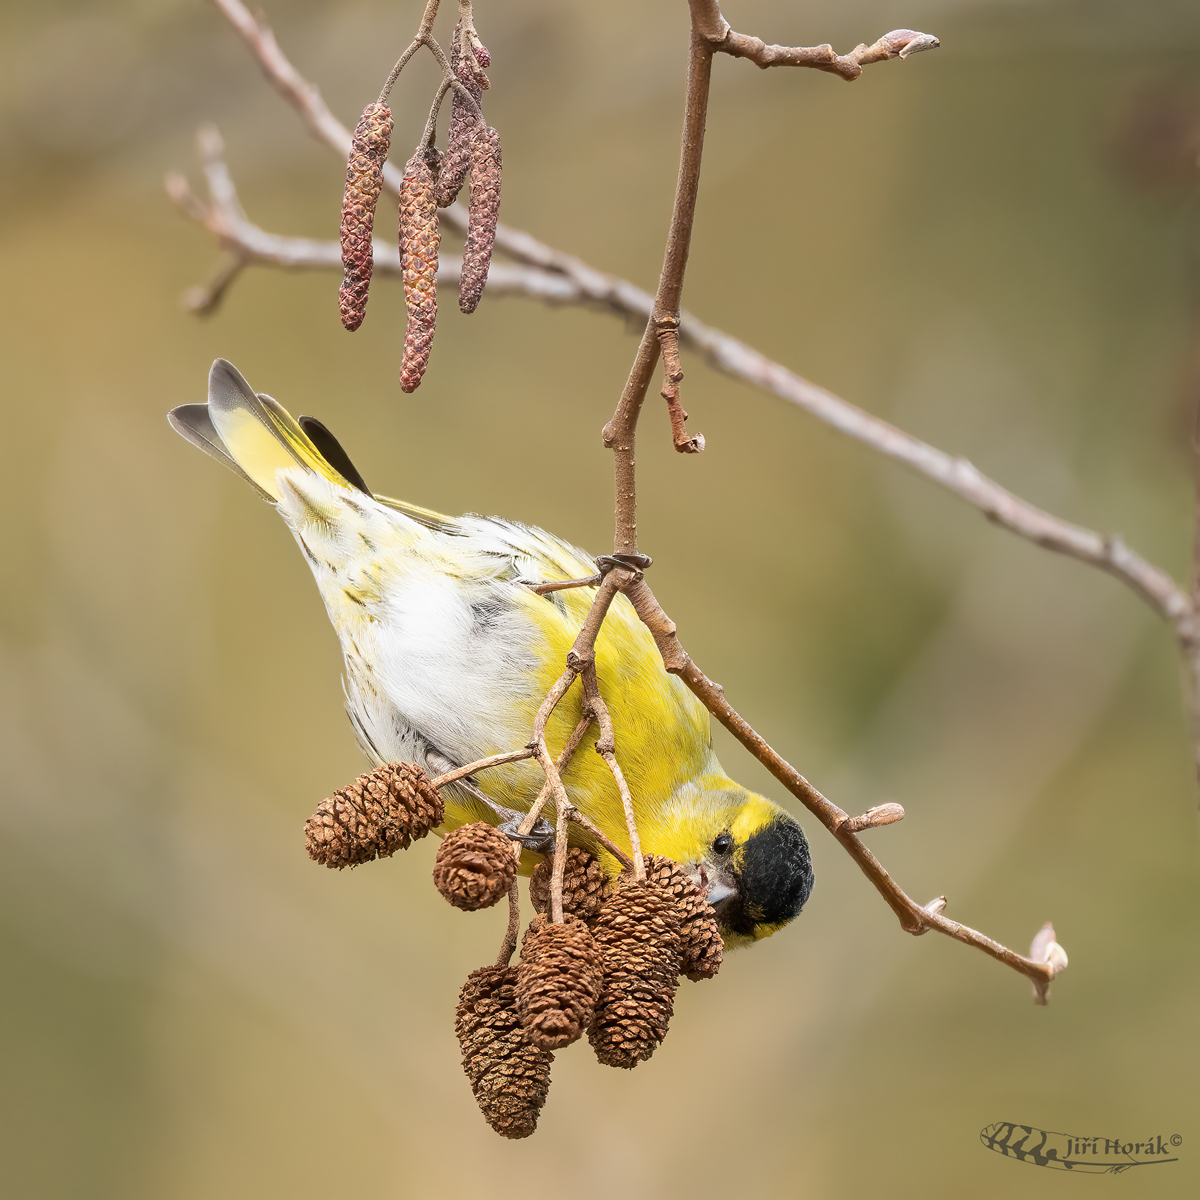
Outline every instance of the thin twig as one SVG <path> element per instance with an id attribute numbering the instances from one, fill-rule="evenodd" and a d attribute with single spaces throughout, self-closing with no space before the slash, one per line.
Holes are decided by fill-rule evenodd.
<path id="1" fill-rule="evenodd" d="M 380 105 L 386 104 L 390 91 L 398 77 L 411 58 L 430 36 L 431 30 L 438 11 L 440 0 L 427 0 L 418 31 L 389 74 L 381 91 L 378 101 Z"/>
<path id="2" fill-rule="evenodd" d="M 892 909 L 906 933 L 921 934 L 930 928 L 980 949 L 1030 978 L 1036 986 L 1047 986 L 1055 973 L 1051 967 L 1016 953 L 983 934 L 916 903 L 899 886 L 857 835 L 861 818 L 852 818 L 825 797 L 765 740 L 725 699 L 723 687 L 707 677 L 687 654 L 677 638 L 675 623 L 667 616 L 643 579 L 637 579 L 623 590 L 654 638 L 667 671 L 680 677 L 718 721 L 810 811 L 841 844 Z"/>
<path id="3" fill-rule="evenodd" d="M 598 573 L 589 577 L 558 581 L 554 581 L 535 585 L 528 585 L 530 591 L 540 595 L 576 588 L 596 586 L 602 581 L 602 575 Z"/>
<path id="4" fill-rule="evenodd" d="M 693 29 L 690 41 L 684 123 L 674 204 L 654 306 L 615 412 L 602 431 L 602 441 L 613 451 L 616 477 L 616 499 L 614 553 L 636 553 L 637 547 L 636 463 L 635 458 L 636 428 L 644 398 L 660 352 L 659 330 L 678 326 L 680 301 L 694 222 L 711 75 L 712 47 Z"/>
<path id="5" fill-rule="evenodd" d="M 634 865 L 632 858 L 576 807 L 571 807 L 569 814 L 570 820 L 576 823 L 620 863 L 626 870 L 632 870 Z"/>
<path id="6" fill-rule="evenodd" d="M 529 746 L 518 750 L 492 755 L 441 774 L 431 780 L 432 786 L 439 788 L 458 781 L 485 769 L 527 759 L 534 756 L 534 752 Z"/>
<path id="7" fill-rule="evenodd" d="M 590 715 L 585 715 L 576 726 L 556 761 L 556 766 L 560 776 L 571 760 L 592 722 Z M 548 777 L 518 828 L 518 833 L 524 835 L 530 833 L 553 791 Z"/>
<path id="8" fill-rule="evenodd" d="M 631 793 L 615 755 L 615 733 L 609 712 L 599 690 L 595 665 L 593 661 L 583 670 L 582 679 L 586 707 L 600 728 L 600 736 L 595 744 L 595 749 L 606 763 L 620 794 L 633 863 L 634 878 L 639 881 L 645 878 L 645 867 Z"/>
<path id="9" fill-rule="evenodd" d="M 520 925 L 518 884 L 515 877 L 508 894 L 508 918 L 506 930 L 496 962 L 496 966 L 507 966 L 510 962 L 517 943 Z M 514 843 L 517 849 L 519 854 L 519 843 Z"/>
<path id="10" fill-rule="evenodd" d="M 568 836 L 569 814 L 572 810 L 572 806 L 562 803 L 562 799 L 556 796 L 555 833 L 555 842 L 553 854 L 550 887 L 550 921 L 554 924 L 562 924 L 564 919 L 563 912 L 563 883 L 568 846 Z M 560 794 L 565 798 L 565 790 Z"/>
<path id="11" fill-rule="evenodd" d="M 904 58 L 921 51 L 937 48 L 940 43 L 934 36 L 905 29 L 895 30 L 883 36 L 870 46 L 860 44 L 848 54 L 838 56 L 829 43 L 814 47 L 789 47 L 767 44 L 757 37 L 735 33 L 724 19 L 715 0 L 690 0 L 694 27 L 714 50 L 735 57 L 747 58 L 762 68 L 781 66 L 813 68 L 835 74 L 847 81 L 853 81 L 861 74 L 863 66 L 894 58 Z"/>

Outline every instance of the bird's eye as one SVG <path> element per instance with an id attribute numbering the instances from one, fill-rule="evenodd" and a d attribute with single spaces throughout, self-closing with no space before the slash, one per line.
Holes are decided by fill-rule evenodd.
<path id="1" fill-rule="evenodd" d="M 717 836 L 712 844 L 712 848 L 715 853 L 719 855 L 725 855 L 733 848 L 733 838 L 729 833 L 723 832 Z"/>

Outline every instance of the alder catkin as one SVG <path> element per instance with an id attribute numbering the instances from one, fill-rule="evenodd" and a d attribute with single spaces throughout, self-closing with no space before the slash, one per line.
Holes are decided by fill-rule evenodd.
<path id="1" fill-rule="evenodd" d="M 547 916 L 539 915 L 533 919 L 524 936 L 515 987 L 517 1010 L 528 1037 L 534 1044 L 547 1051 L 557 1050 L 576 1041 L 591 1021 L 602 983 L 599 950 L 586 923 L 577 917 L 567 916 L 562 924 L 552 924 Z"/>
<path id="2" fill-rule="evenodd" d="M 389 107 L 374 102 L 366 107 L 355 129 L 347 167 L 340 231 L 344 275 L 339 292 L 339 308 L 342 322 L 347 330 L 355 331 L 364 319 L 373 267 L 372 236 L 375 207 L 383 185 L 383 166 L 387 157 L 392 130 L 392 119 Z"/>
<path id="3" fill-rule="evenodd" d="M 340 869 L 391 855 L 423 837 L 444 820 L 444 805 L 426 772 L 417 764 L 392 762 L 366 773 L 322 802 L 304 826 L 309 857 L 331 868 Z"/>
<path id="4" fill-rule="evenodd" d="M 601 1064 L 628 1069 L 651 1056 L 666 1034 L 677 987 L 681 959 L 678 906 L 667 891 L 651 880 L 621 883 L 601 911 L 591 930 L 601 955 L 603 986 L 587 1036 Z"/>
<path id="5" fill-rule="evenodd" d="M 712 907 L 698 889 L 691 877 L 679 864 L 663 856 L 646 855 L 644 859 L 648 878 L 663 887 L 674 899 L 679 909 L 681 944 L 681 973 L 693 982 L 711 978 L 718 974 L 723 958 L 723 941 Z"/>
<path id="6" fill-rule="evenodd" d="M 400 188 L 399 213 L 400 256 L 407 314 L 407 323 L 400 377 L 401 390 L 409 394 L 417 388 L 427 367 L 436 327 L 438 250 L 440 235 L 434 192 L 433 174 L 424 150 L 419 148 L 406 165 Z"/>
<path id="7" fill-rule="evenodd" d="M 455 1030 L 462 1054 L 462 1064 L 478 1106 L 490 1126 L 504 1137 L 518 1139 L 532 1135 L 548 1093 L 553 1055 L 531 1043 L 517 1013 L 514 990 L 518 968 L 510 966 L 487 966 L 471 972 L 461 990 L 456 1015 Z"/>
<path id="8" fill-rule="evenodd" d="M 491 906 L 507 895 L 516 875 L 516 862 L 512 841 L 488 822 L 475 822 L 460 826 L 447 835 L 438 849 L 433 870 L 434 883 L 440 893 L 453 905 L 465 911 L 472 911 Z"/>
<path id="9" fill-rule="evenodd" d="M 453 94 L 446 149 L 437 181 L 437 205 L 446 208 L 456 200 L 470 167 L 470 149 L 472 133 L 480 120 L 455 87 Z M 476 76 L 469 59 L 464 61 L 460 51 L 460 26 L 455 27 L 450 59 L 452 71 L 478 105 L 481 101 L 483 88 L 481 80 Z M 486 48 L 479 47 L 474 50 L 480 68 L 487 68 L 490 64 L 490 56 Z"/>
<path id="10" fill-rule="evenodd" d="M 604 902 L 612 892 L 612 885 L 594 856 L 582 848 L 572 847 L 567 852 L 563 883 L 563 911 L 579 917 L 589 922 L 595 918 Z M 550 887 L 553 862 L 548 855 L 538 863 L 531 874 L 529 884 L 529 897 L 536 912 L 545 913 L 550 909 Z"/>
<path id="11" fill-rule="evenodd" d="M 487 281 L 495 238 L 500 204 L 502 163 L 500 139 L 495 129 L 489 126 L 477 128 L 471 140 L 471 191 L 467 237 L 464 247 L 460 280 L 459 305 L 462 312 L 468 314 L 475 310 Z"/>

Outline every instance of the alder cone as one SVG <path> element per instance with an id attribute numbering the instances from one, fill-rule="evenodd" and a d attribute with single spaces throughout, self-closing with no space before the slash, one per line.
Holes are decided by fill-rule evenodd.
<path id="1" fill-rule="evenodd" d="M 647 880 L 621 884 L 602 909 L 591 930 L 601 953 L 604 982 L 589 1033 L 589 1040 L 601 1064 L 628 1069 L 651 1056 L 666 1034 L 677 987 L 681 959 L 679 909 L 672 896 L 657 883 Z"/>
<path id="2" fill-rule="evenodd" d="M 374 213 L 383 183 L 383 165 L 387 157 L 393 125 L 389 107 L 374 102 L 366 107 L 355 129 L 348 161 L 340 231 L 344 276 L 339 292 L 339 307 L 342 323 L 350 331 L 356 330 L 364 319 L 373 267 L 372 237 Z"/>
<path id="3" fill-rule="evenodd" d="M 667 857 L 647 855 L 644 859 L 648 878 L 662 886 L 674 899 L 679 908 L 681 928 L 681 973 L 693 982 L 711 978 L 718 974 L 723 958 L 723 940 L 712 908 L 684 869 L 677 863 Z"/>
<path id="4" fill-rule="evenodd" d="M 430 832 L 444 820 L 444 804 L 425 771 L 417 764 L 392 762 L 363 775 L 322 802 L 305 824 L 307 850 L 310 858 L 331 868 L 340 869 L 392 855 Z"/>
<path id="5" fill-rule="evenodd" d="M 400 388 L 407 393 L 414 391 L 420 383 L 428 364 L 436 326 L 437 302 L 436 280 L 440 234 L 434 192 L 433 173 L 424 151 L 419 148 L 406 165 L 400 188 L 399 211 L 399 243 L 407 316 L 407 323 L 400 377 Z"/>
<path id="6" fill-rule="evenodd" d="M 487 966 L 471 972 L 461 990 L 456 1015 L 455 1030 L 462 1054 L 462 1064 L 478 1106 L 490 1126 L 503 1136 L 517 1140 L 533 1133 L 548 1093 L 553 1055 L 531 1043 L 518 1015 L 514 996 L 517 968 L 510 966 Z"/>
<path id="7" fill-rule="evenodd" d="M 447 138 L 447 144 L 437 182 L 437 207 L 447 207 L 456 201 L 470 167 L 470 150 L 472 135 L 479 120 L 475 113 L 464 101 L 457 89 L 453 89 L 452 106 Z M 482 99 L 483 80 L 476 76 L 469 60 L 464 61 L 460 52 L 460 27 L 456 25 L 450 59 L 451 69 L 478 105 Z M 474 53 L 482 69 L 490 66 L 490 53 L 481 46 Z"/>
<path id="8" fill-rule="evenodd" d="M 563 911 L 591 922 L 599 912 L 602 905 L 612 893 L 612 885 L 596 858 L 587 851 L 580 848 L 570 848 L 567 853 L 563 884 Z M 534 909 L 540 913 L 548 913 L 550 905 L 550 887 L 552 872 L 552 858 L 546 856 L 533 870 L 529 884 L 529 896 Z"/>
<path id="9" fill-rule="evenodd" d="M 590 1022 L 601 990 L 602 979 L 599 950 L 586 923 L 577 917 L 569 916 L 560 924 L 552 924 L 544 914 L 534 918 L 525 933 L 517 973 L 515 994 L 518 1012 L 529 1040 L 545 1051 L 557 1050 L 577 1041 Z"/>
<path id="10" fill-rule="evenodd" d="M 475 822 L 458 827 L 443 840 L 437 852 L 433 869 L 433 880 L 438 890 L 452 905 L 465 911 L 472 911 L 491 906 L 508 894 L 516 875 L 516 861 L 511 840 L 488 822 Z"/>
<path id="11" fill-rule="evenodd" d="M 460 280 L 459 305 L 462 312 L 468 315 L 474 311 L 482 295 L 488 277 L 495 238 L 500 204 L 502 161 L 499 135 L 493 127 L 480 127 L 476 129 L 471 142 L 471 194 L 469 208 L 467 236 L 464 247 Z"/>

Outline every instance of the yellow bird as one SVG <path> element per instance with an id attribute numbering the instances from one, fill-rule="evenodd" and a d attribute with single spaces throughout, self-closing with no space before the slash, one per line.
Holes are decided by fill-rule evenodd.
<path id="1" fill-rule="evenodd" d="M 591 605 L 592 587 L 537 594 L 530 585 L 594 575 L 595 560 L 544 531 L 495 517 L 452 518 L 371 493 L 333 435 L 312 417 L 295 420 L 271 397 L 255 393 L 233 365 L 218 358 L 210 371 L 207 403 L 175 407 L 169 421 L 180 434 L 242 476 L 280 512 L 309 563 L 343 651 L 348 714 L 364 751 L 376 764 L 396 760 L 420 763 L 436 773 L 526 745 L 538 706 L 563 669 L 565 657 Z M 683 684 L 664 670 L 652 637 L 623 596 L 617 595 L 595 645 L 597 676 L 615 728 L 617 758 L 631 790 L 643 851 L 682 863 L 706 890 L 728 946 L 773 934 L 799 913 L 813 886 L 808 843 L 797 821 L 779 805 L 742 787 L 725 774 L 713 752 L 708 712 Z M 446 788 L 446 831 L 471 820 L 492 821 L 527 811 L 544 778 L 534 762 L 522 761 L 481 772 L 472 786 Z M 623 849 L 629 845 L 620 797 L 605 764 L 595 753 L 578 753 L 562 774 L 572 802 Z M 582 700 L 576 685 L 558 706 L 546 730 L 550 752 L 556 755 L 579 720 Z M 598 850 L 573 826 L 571 842 Z M 600 851 L 606 870 L 617 872 L 617 860 Z"/>

